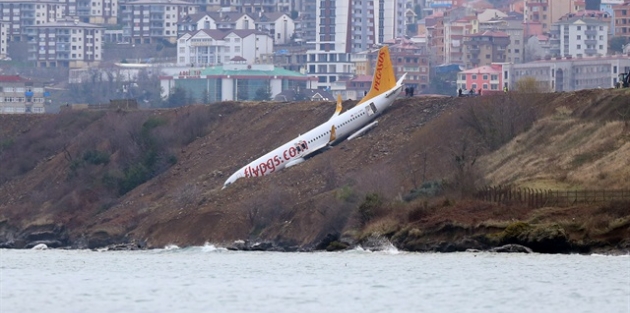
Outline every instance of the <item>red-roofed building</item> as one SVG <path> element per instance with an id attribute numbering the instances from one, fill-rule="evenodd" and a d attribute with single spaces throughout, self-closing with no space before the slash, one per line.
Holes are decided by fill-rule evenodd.
<path id="1" fill-rule="evenodd" d="M 492 64 L 475 68 L 458 73 L 457 84 L 458 89 L 461 88 L 464 94 L 468 94 L 470 89 L 473 89 L 475 94 L 477 94 L 481 88 L 481 95 L 502 91 L 502 87 L 503 83 L 502 78 L 502 65 L 496 64 Z"/>
<path id="2" fill-rule="evenodd" d="M 42 84 L 37 84 L 31 81 L 16 75 L 0 75 L 0 114 L 42 113 L 45 113 L 44 105 L 45 101 L 45 92 Z"/>
<path id="3" fill-rule="evenodd" d="M 423 44 L 414 43 L 407 39 L 396 39 L 396 44 L 390 46 L 390 55 L 394 69 L 395 69 L 396 77 L 400 77 L 403 73 L 407 73 L 405 84 L 409 87 L 413 87 L 416 93 L 420 93 L 426 90 L 429 84 L 430 60 L 430 55 L 427 46 Z"/>
<path id="4" fill-rule="evenodd" d="M 510 39 L 507 33 L 495 31 L 485 31 L 464 37 L 464 47 L 463 51 L 464 55 L 464 64 L 467 69 L 469 69 L 485 65 L 489 65 L 494 62 L 506 62 L 506 48 L 510 43 Z"/>

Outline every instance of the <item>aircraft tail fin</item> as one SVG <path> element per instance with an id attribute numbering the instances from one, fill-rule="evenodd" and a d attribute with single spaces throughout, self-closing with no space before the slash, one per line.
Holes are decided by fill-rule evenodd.
<path id="1" fill-rule="evenodd" d="M 342 99 L 340 94 L 338 94 L 337 99 L 336 109 L 331 119 L 337 116 L 341 113 L 342 109 Z"/>
<path id="2" fill-rule="evenodd" d="M 389 90 L 395 86 L 397 82 L 395 76 L 393 67 L 391 61 L 388 47 L 384 46 L 379 50 L 371 88 L 362 100 L 357 103 L 357 105 L 367 101 Z"/>

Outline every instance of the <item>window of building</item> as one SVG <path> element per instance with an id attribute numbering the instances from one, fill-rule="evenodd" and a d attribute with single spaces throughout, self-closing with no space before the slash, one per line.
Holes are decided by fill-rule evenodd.
<path id="1" fill-rule="evenodd" d="M 482 87 L 483 90 L 487 90 L 488 89 L 488 85 L 487 84 L 483 84 Z"/>
<path id="2" fill-rule="evenodd" d="M 484 79 L 482 80 L 487 80 L 488 79 L 488 75 L 487 74 L 483 74 L 482 78 Z"/>
<path id="3" fill-rule="evenodd" d="M 477 75 L 475 74 L 473 74 L 472 77 L 473 80 L 477 79 Z"/>
<path id="4" fill-rule="evenodd" d="M 577 45 L 577 49 L 581 49 L 581 45 Z"/>

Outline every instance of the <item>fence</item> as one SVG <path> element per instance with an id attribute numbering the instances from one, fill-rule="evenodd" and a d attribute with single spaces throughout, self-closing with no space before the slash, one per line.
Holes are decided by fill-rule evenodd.
<path id="1" fill-rule="evenodd" d="M 475 195 L 478 199 L 500 203 L 524 203 L 531 207 L 558 206 L 569 206 L 579 204 L 609 203 L 613 201 L 630 201 L 630 190 L 549 190 L 526 188 L 516 188 L 509 186 L 494 186 L 492 187 L 486 187 L 478 191 Z"/>

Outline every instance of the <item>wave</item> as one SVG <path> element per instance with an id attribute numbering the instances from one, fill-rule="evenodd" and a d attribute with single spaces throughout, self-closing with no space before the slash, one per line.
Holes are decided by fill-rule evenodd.
<path id="1" fill-rule="evenodd" d="M 594 254 L 590 254 L 590 256 L 597 257 L 630 257 L 630 253 L 622 254 L 606 254 L 592 253 Z"/>

